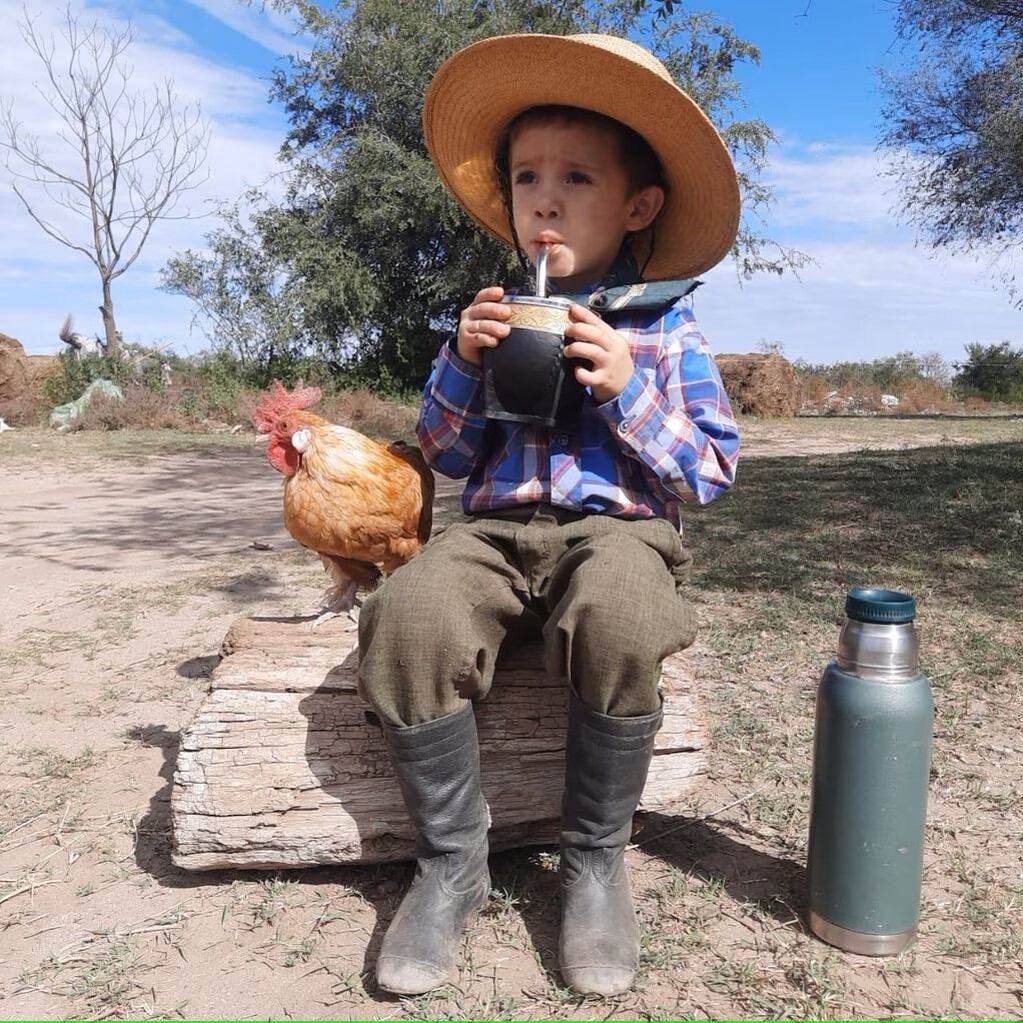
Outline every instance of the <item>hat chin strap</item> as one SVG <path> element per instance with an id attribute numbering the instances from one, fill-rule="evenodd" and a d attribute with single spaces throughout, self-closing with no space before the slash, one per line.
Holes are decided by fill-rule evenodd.
<path id="1" fill-rule="evenodd" d="M 520 262 L 525 278 L 530 279 L 532 272 L 531 264 L 525 255 L 515 227 L 512 207 L 510 197 L 506 188 L 502 187 L 502 201 L 508 224 L 513 241 L 515 252 Z"/>
<path id="2" fill-rule="evenodd" d="M 633 241 L 641 236 L 646 232 L 649 232 L 649 244 L 646 255 L 641 268 L 637 271 L 639 280 L 643 280 L 647 268 L 656 248 L 655 222 L 642 230 L 634 232 L 628 232 L 623 240 L 623 246 L 634 265 L 639 264 L 634 251 Z"/>

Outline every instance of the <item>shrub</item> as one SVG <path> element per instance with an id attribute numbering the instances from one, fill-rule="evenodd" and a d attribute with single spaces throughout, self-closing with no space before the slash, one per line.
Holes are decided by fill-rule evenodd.
<path id="1" fill-rule="evenodd" d="M 325 417 L 375 438 L 400 438 L 408 440 L 413 439 L 419 408 L 411 404 L 383 398 L 366 388 L 359 388 L 340 392 L 324 398 L 317 410 Z"/>
<path id="2" fill-rule="evenodd" d="M 984 345 L 974 342 L 966 346 L 968 357 L 964 363 L 956 364 L 955 386 L 966 396 L 980 396 L 992 401 L 1023 402 L 1023 350 L 1014 350 L 1008 341 L 996 344 Z"/>
<path id="3" fill-rule="evenodd" d="M 117 399 L 102 393 L 95 395 L 81 415 L 71 422 L 71 430 L 166 429 L 182 428 L 189 425 L 188 418 L 175 406 L 172 399 L 165 393 L 157 391 L 140 384 L 128 384 L 123 387 L 123 399 Z"/>
<path id="4" fill-rule="evenodd" d="M 948 375 L 947 364 L 937 352 L 920 357 L 909 351 L 871 361 L 849 361 L 831 364 L 810 364 L 800 359 L 794 365 L 800 374 L 805 404 L 812 406 L 830 406 L 832 411 L 872 411 L 884 413 L 918 412 L 927 409 L 950 410 L 957 407 L 947 383 Z M 882 394 L 892 394 L 899 398 L 898 406 L 886 406 L 881 400 Z"/>
<path id="5" fill-rule="evenodd" d="M 896 412 L 916 413 L 927 411 L 951 411 L 957 408 L 957 404 L 951 397 L 948 389 L 932 378 L 923 378 L 909 382 L 899 394 L 900 402 Z"/>
<path id="6" fill-rule="evenodd" d="M 46 425 L 50 409 L 50 402 L 43 396 L 40 385 L 30 385 L 25 391 L 15 397 L 4 400 L 0 414 L 8 425 L 22 427 Z"/>

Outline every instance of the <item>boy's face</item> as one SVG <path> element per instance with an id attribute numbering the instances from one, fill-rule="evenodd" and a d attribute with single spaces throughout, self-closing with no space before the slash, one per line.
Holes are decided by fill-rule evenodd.
<path id="1" fill-rule="evenodd" d="M 611 266 L 627 232 L 641 230 L 652 222 L 664 202 L 664 192 L 655 185 L 630 193 L 628 177 L 619 155 L 619 138 L 612 127 L 556 121 L 524 125 L 515 131 L 510 141 L 509 162 L 513 215 L 517 235 L 529 259 L 534 263 L 541 243 L 549 243 L 548 274 L 568 290 L 599 279 Z"/>

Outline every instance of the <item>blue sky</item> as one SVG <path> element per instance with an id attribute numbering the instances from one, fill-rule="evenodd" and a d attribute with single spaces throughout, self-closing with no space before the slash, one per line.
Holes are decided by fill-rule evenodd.
<path id="1" fill-rule="evenodd" d="M 765 175 L 778 198 L 761 229 L 770 237 L 808 253 L 816 261 L 797 277 L 760 277 L 740 285 L 729 262 L 708 273 L 697 297 L 697 314 L 715 351 L 752 351 L 763 341 L 779 342 L 788 356 L 816 362 L 876 358 L 907 349 L 961 359 L 965 343 L 1023 340 L 1023 317 L 992 284 L 988 265 L 971 257 L 933 254 L 893 217 L 895 190 L 874 147 L 881 119 L 876 67 L 897 64 L 903 52 L 893 30 L 893 5 L 887 0 L 722 0 L 707 7 L 762 49 L 761 64 L 739 68 L 749 115 L 763 117 L 780 136 Z M 173 252 L 202 246 L 216 203 L 235 199 L 248 187 L 274 181 L 276 150 L 287 126 L 281 109 L 266 102 L 274 63 L 305 45 L 283 15 L 235 0 L 73 0 L 74 10 L 107 23 L 134 22 L 133 64 L 139 85 L 171 76 L 184 99 L 200 101 L 211 129 L 208 180 L 189 198 L 192 217 L 158 225 L 138 262 L 115 285 L 116 313 L 126 339 L 170 344 L 182 354 L 208 344 L 198 328 L 190 331 L 191 307 L 187 300 L 158 291 L 159 269 Z M 45 237 L 22 210 L 0 165 L 0 217 L 8 229 L 0 259 L 0 330 L 20 338 L 30 352 L 52 352 L 62 347 L 56 335 L 63 316 L 71 311 L 79 331 L 100 331 L 98 277 L 85 259 Z M 57 127 L 32 88 L 40 73 L 18 35 L 10 31 L 0 78 L 0 93 L 48 145 Z M 60 8 L 29 0 L 43 30 L 56 26 Z M 21 17 L 21 0 L 0 0 L 0 14 L 10 26 Z"/>

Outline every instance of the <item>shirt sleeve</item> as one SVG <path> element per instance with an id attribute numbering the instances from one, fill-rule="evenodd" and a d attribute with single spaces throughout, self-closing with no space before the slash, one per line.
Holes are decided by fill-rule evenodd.
<path id="1" fill-rule="evenodd" d="M 739 449 L 739 432 L 717 366 L 688 306 L 679 304 L 666 311 L 659 327 L 662 331 L 654 374 L 637 367 L 620 395 L 598 407 L 626 454 L 639 460 L 651 470 L 670 497 L 705 505 L 725 491 L 734 481 Z"/>
<path id="2" fill-rule="evenodd" d="M 482 451 L 487 420 L 483 414 L 482 384 L 483 376 L 481 370 L 461 358 L 450 343 L 445 343 L 440 349 L 425 387 L 416 432 L 423 455 L 431 466 L 444 475 L 454 478 L 468 477 Z"/>

